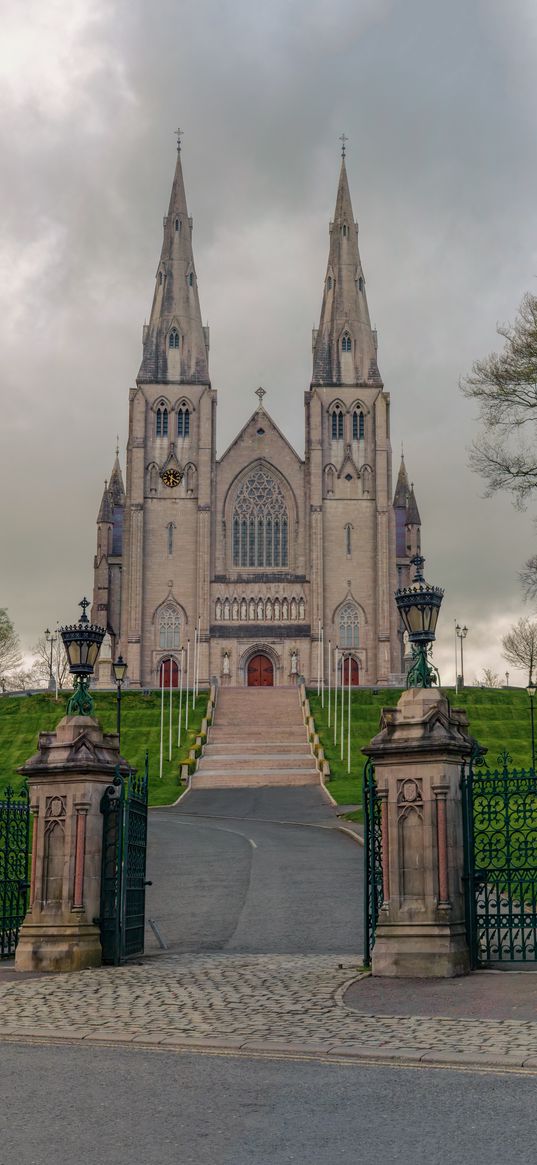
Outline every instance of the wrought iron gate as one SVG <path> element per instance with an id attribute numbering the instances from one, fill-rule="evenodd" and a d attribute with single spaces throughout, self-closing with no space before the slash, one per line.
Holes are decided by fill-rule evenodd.
<path id="1" fill-rule="evenodd" d="M 103 815 L 103 842 L 100 927 L 104 964 L 117 965 L 129 957 L 143 952 L 144 946 L 146 866 L 148 781 L 148 758 L 146 754 L 144 775 L 138 775 L 132 772 L 125 778 L 117 767 L 113 784 L 106 789 L 101 801 L 101 811 Z"/>
<path id="2" fill-rule="evenodd" d="M 29 885 L 28 874 L 30 819 L 28 796 L 26 790 L 21 791 L 19 798 L 15 798 L 13 789 L 9 786 L 0 802 L 0 958 L 5 959 L 14 955 L 20 927 L 27 911 Z"/>
<path id="3" fill-rule="evenodd" d="M 363 786 L 364 829 L 364 965 L 369 967 L 375 938 L 375 934 L 378 917 L 383 901 L 382 860 L 381 809 L 377 791 L 374 767 L 369 759 L 364 767 Z"/>
<path id="4" fill-rule="evenodd" d="M 467 933 L 473 967 L 499 964 L 533 962 L 537 960 L 537 778 L 533 769 L 513 769 L 511 756 L 505 751 L 498 758 L 498 767 L 492 770 L 485 766 L 482 754 L 477 754 L 463 767 L 462 780 L 464 831 Z"/>

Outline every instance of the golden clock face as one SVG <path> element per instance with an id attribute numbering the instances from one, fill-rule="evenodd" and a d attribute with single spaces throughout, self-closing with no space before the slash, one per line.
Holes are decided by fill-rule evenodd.
<path id="1" fill-rule="evenodd" d="M 161 478 L 164 484 L 168 487 L 175 487 L 181 483 L 182 475 L 177 469 L 169 468 L 162 473 Z"/>

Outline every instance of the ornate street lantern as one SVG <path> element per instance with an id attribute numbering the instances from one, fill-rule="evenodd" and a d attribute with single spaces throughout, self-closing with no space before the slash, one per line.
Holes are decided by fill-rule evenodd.
<path id="1" fill-rule="evenodd" d="M 443 589 L 429 584 L 425 581 L 423 574 L 424 557 L 416 554 L 411 560 L 411 564 L 415 566 L 415 574 L 409 587 L 399 589 L 395 593 L 395 600 L 405 629 L 412 647 L 413 661 L 407 676 L 407 687 L 430 687 L 439 682 L 439 674 L 428 658 L 430 646 L 435 639 L 435 633 L 438 616 L 444 593 Z"/>
<path id="2" fill-rule="evenodd" d="M 68 659 L 70 671 L 74 676 L 74 691 L 68 703 L 67 715 L 93 715 L 94 705 L 89 690 L 89 684 L 105 633 L 104 627 L 90 623 L 85 610 L 90 604 L 85 597 L 79 604 L 83 612 L 78 624 L 62 627 L 60 632 Z"/>

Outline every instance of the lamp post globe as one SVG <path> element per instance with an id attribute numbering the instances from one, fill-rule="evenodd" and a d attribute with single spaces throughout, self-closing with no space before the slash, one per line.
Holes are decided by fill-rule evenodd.
<path id="1" fill-rule="evenodd" d="M 116 685 L 117 696 L 116 705 L 116 729 L 119 740 L 120 739 L 121 725 L 121 699 L 122 687 L 127 671 L 127 663 L 123 659 L 121 653 L 112 664 L 112 669 Z"/>
<path id="2" fill-rule="evenodd" d="M 437 621 L 444 593 L 443 589 L 427 583 L 423 575 L 424 556 L 418 554 L 410 560 L 416 571 L 409 587 L 398 589 L 395 593 L 395 599 L 402 622 L 413 650 L 413 661 L 407 676 L 407 687 L 430 687 L 439 682 L 438 672 L 429 661 L 428 656 L 430 646 L 435 639 Z"/>
<path id="3" fill-rule="evenodd" d="M 85 597 L 80 603 L 83 612 L 78 623 L 61 627 L 60 632 L 68 660 L 70 672 L 74 677 L 74 691 L 68 703 L 67 715 L 93 715 L 94 704 L 89 691 L 89 684 L 105 633 L 105 628 L 96 624 L 91 624 L 86 614 L 86 609 L 90 604 Z"/>

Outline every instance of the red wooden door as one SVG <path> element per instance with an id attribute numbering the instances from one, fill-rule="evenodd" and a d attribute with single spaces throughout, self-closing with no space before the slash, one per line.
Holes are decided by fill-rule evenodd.
<path id="1" fill-rule="evenodd" d="M 350 682 L 352 687 L 359 686 L 359 669 L 357 661 L 353 657 L 344 659 L 344 665 L 343 674 L 344 684 L 348 686 L 349 680 L 349 663 L 350 665 Z"/>
<path id="2" fill-rule="evenodd" d="M 159 685 L 163 685 L 165 689 L 169 689 L 170 685 L 170 667 L 171 669 L 171 684 L 172 688 L 177 688 L 179 685 L 179 670 L 177 662 L 170 658 L 168 658 L 162 661 L 160 670 Z"/>
<path id="3" fill-rule="evenodd" d="M 247 680 L 248 686 L 273 686 L 274 681 L 273 666 L 272 662 L 266 655 L 258 654 L 251 658 L 248 664 Z"/>

